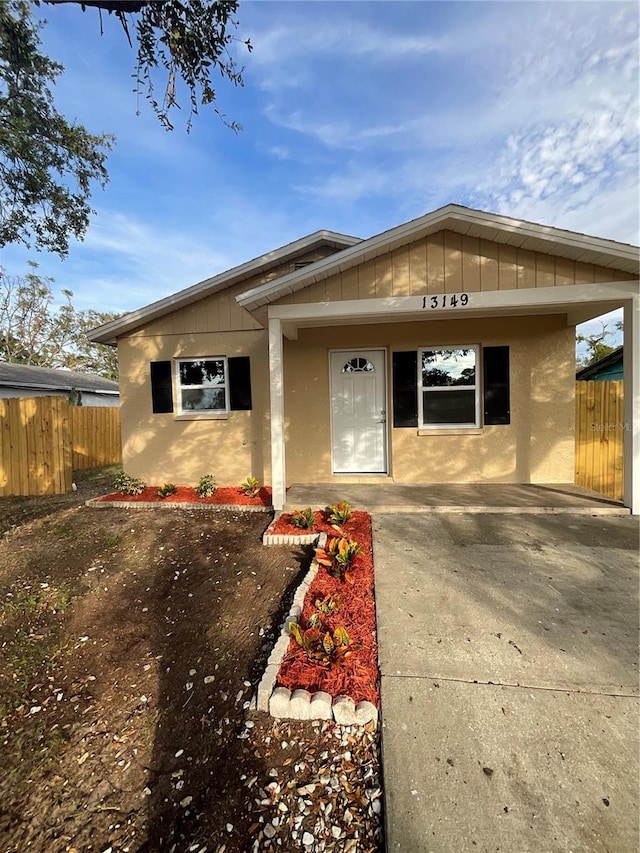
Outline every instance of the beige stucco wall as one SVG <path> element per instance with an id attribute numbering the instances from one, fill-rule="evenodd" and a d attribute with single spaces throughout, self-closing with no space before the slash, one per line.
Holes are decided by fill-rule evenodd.
<path id="1" fill-rule="evenodd" d="M 573 329 L 567 328 L 564 314 L 533 317 L 440 321 L 317 329 L 301 329 L 298 341 L 285 341 L 285 416 L 287 443 L 287 483 L 341 481 L 331 470 L 329 364 L 328 351 L 334 348 L 385 347 L 387 351 L 387 397 L 390 455 L 390 475 L 398 483 L 467 483 L 476 482 L 515 483 L 574 482 L 573 448 L 575 359 Z M 480 434 L 419 435 L 417 428 L 393 428 L 390 390 L 392 349 L 407 350 L 428 345 L 467 344 L 510 346 L 511 398 L 511 425 L 485 427 Z"/>
<path id="2" fill-rule="evenodd" d="M 285 340 L 285 408 L 288 482 L 332 480 L 331 467 L 328 349 L 351 347 L 384 347 L 387 352 L 388 377 L 389 471 L 396 482 L 573 482 L 574 329 L 566 327 L 566 317 L 548 315 L 536 317 L 446 320 L 301 330 L 297 341 Z M 205 473 L 213 473 L 221 484 L 236 484 L 250 474 L 270 483 L 269 391 L 267 334 L 253 316 L 236 304 L 235 295 L 292 270 L 288 263 L 147 324 L 119 341 L 124 470 L 153 484 L 168 480 L 190 485 Z M 545 287 L 629 279 L 627 274 L 443 231 L 304 289 L 280 303 L 328 301 L 450 292 Z M 480 435 L 418 435 L 415 429 L 393 429 L 390 396 L 391 350 L 464 343 L 511 346 L 511 425 L 484 428 Z M 250 355 L 254 409 L 250 412 L 231 412 L 225 420 L 179 419 L 173 414 L 152 414 L 149 361 L 212 355 Z M 313 260 L 332 252 L 327 246 L 299 259 Z"/>
<path id="3" fill-rule="evenodd" d="M 258 478 L 261 483 L 270 483 L 268 334 L 249 312 L 239 307 L 235 298 L 237 294 L 291 271 L 290 261 L 140 327 L 118 341 L 124 470 L 154 485 L 169 481 L 182 485 L 193 485 L 203 474 L 212 473 L 221 485 L 238 484 L 250 475 Z M 152 414 L 149 362 L 184 357 L 212 356 L 248 355 L 251 359 L 252 411 L 232 411 L 226 419 L 186 418 L 170 414 Z M 336 250 L 326 245 L 301 255 L 295 261 L 315 261 Z"/>
<path id="4" fill-rule="evenodd" d="M 632 280 L 634 276 L 619 271 L 534 252 L 445 230 L 416 241 L 280 299 L 276 304 L 302 303 L 431 294 L 488 291 L 584 284 L 612 281 Z"/>
<path id="5" fill-rule="evenodd" d="M 180 485 L 194 485 L 202 475 L 212 472 L 220 485 L 237 485 L 250 475 L 257 477 L 261 483 L 270 482 L 269 395 L 267 333 L 261 330 L 198 334 L 134 336 L 119 341 L 120 380 L 124 471 L 154 485 L 170 481 Z M 232 411 L 226 419 L 179 418 L 174 414 L 153 414 L 152 409 L 149 362 L 182 357 L 214 356 L 248 355 L 251 359 L 252 411 Z"/>

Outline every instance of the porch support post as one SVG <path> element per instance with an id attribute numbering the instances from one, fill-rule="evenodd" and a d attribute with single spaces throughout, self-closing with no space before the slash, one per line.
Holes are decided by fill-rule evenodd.
<path id="1" fill-rule="evenodd" d="M 624 303 L 624 342 L 623 347 L 624 407 L 624 504 L 631 509 L 632 514 L 640 516 L 640 297 L 636 297 Z"/>
<path id="2" fill-rule="evenodd" d="M 270 318 L 268 322 L 269 349 L 270 400 L 271 460 L 271 470 L 272 502 L 275 510 L 279 511 L 283 509 L 286 497 L 285 451 L 284 428 L 283 340 L 281 320 Z"/>

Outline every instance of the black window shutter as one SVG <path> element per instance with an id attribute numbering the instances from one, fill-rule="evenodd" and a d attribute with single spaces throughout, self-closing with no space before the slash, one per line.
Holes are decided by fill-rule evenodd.
<path id="1" fill-rule="evenodd" d="M 229 406 L 230 410 L 252 410 L 252 402 L 250 368 L 250 358 L 246 356 L 239 357 L 228 357 Z"/>
<path id="2" fill-rule="evenodd" d="M 393 427 L 418 427 L 417 351 L 410 351 L 394 352 L 392 358 L 393 398 Z"/>
<path id="3" fill-rule="evenodd" d="M 173 412 L 172 365 L 171 361 L 150 362 L 151 389 L 152 395 L 152 409 L 153 413 L 169 413 Z"/>
<path id="4" fill-rule="evenodd" d="M 492 346 L 483 348 L 484 402 L 484 425 L 502 425 L 510 423 L 510 391 L 509 346 Z"/>

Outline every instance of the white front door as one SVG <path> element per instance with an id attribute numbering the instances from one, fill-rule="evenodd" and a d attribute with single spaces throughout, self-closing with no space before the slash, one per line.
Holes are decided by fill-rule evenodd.
<path id="1" fill-rule="evenodd" d="M 385 350 L 350 350 L 330 352 L 332 431 L 332 457 L 334 473 L 387 473 Z"/>

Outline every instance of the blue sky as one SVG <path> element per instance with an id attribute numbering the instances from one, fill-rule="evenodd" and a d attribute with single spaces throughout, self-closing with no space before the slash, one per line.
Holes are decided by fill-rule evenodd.
<path id="1" fill-rule="evenodd" d="M 104 17 L 105 36 L 100 37 L 97 13 L 74 5 L 40 8 L 48 23 L 43 33 L 44 50 L 66 67 L 55 91 L 59 109 L 95 132 L 114 132 L 118 141 L 108 163 L 111 180 L 104 192 L 97 189 L 92 202 L 97 212 L 83 243 L 73 243 L 67 261 L 9 246 L 1 261 L 12 274 L 22 274 L 30 257 L 61 287 L 73 289 L 76 307 L 115 311 L 131 310 L 322 227 L 365 238 L 451 201 L 508 215 L 638 244 L 638 4 L 603 2 L 419 2 L 241 2 L 238 39 L 250 37 L 255 50 L 248 55 L 238 43 L 238 55 L 245 68 L 245 87 L 237 89 L 220 80 L 218 108 L 244 127 L 236 136 L 212 114 L 200 113 L 189 136 L 179 115 L 174 133 L 164 131 L 143 101 L 139 108 L 132 90 L 134 55 L 115 20 Z"/>

